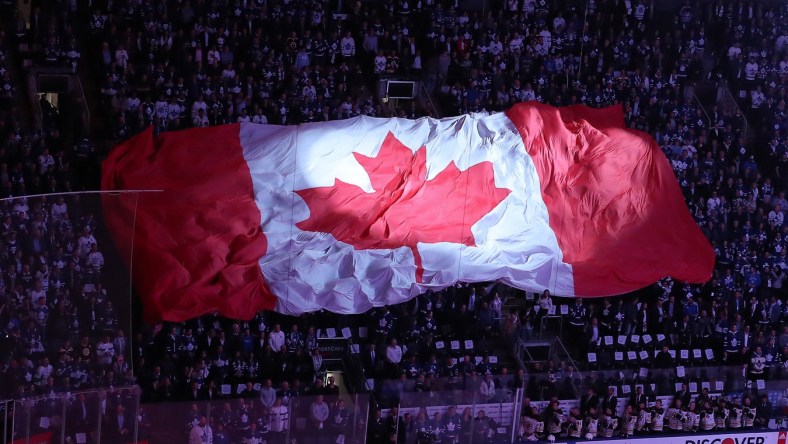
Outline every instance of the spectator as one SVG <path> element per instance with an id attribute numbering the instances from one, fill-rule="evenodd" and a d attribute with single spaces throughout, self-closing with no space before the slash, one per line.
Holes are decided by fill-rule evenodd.
<path id="1" fill-rule="evenodd" d="M 260 400 L 261 404 L 268 409 L 272 408 L 277 398 L 276 391 L 272 386 L 272 382 L 270 379 L 266 379 L 262 387 L 259 392 Z"/>
<path id="2" fill-rule="evenodd" d="M 322 430 L 325 424 L 329 417 L 329 408 L 323 399 L 323 395 L 318 395 L 312 403 L 310 407 L 310 412 L 311 418 L 317 430 Z"/>
<path id="3" fill-rule="evenodd" d="M 487 403 L 491 403 L 496 395 L 496 387 L 491 374 L 487 374 L 481 382 L 479 389 L 479 394 L 480 392 L 482 402 Z"/>
<path id="4" fill-rule="evenodd" d="M 386 361 L 389 368 L 389 374 L 396 374 L 396 370 L 403 357 L 403 352 L 401 347 L 397 343 L 397 339 L 391 339 L 388 346 L 386 350 Z"/>

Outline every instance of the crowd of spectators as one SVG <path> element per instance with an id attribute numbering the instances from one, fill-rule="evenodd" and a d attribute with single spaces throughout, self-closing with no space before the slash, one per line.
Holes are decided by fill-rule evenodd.
<path id="1" fill-rule="evenodd" d="M 744 366 L 751 380 L 784 378 L 788 355 L 785 282 L 788 271 L 788 230 L 784 222 L 788 208 L 788 119 L 785 108 L 788 50 L 786 6 L 764 2 L 689 2 L 667 9 L 646 1 L 512 0 L 491 3 L 484 13 L 462 10 L 457 2 L 433 0 L 384 2 L 148 0 L 42 3 L 0 34 L 0 191 L 4 197 L 73 190 L 73 156 L 92 152 L 88 141 L 64 143 L 56 124 L 37 131 L 24 123 L 14 106 L 17 90 L 7 67 L 11 45 L 22 42 L 41 47 L 36 64 L 60 67 L 98 77 L 99 112 L 110 117 L 111 138 L 124 139 L 152 124 L 157 132 L 233 122 L 288 124 L 349 118 L 357 115 L 419 117 L 435 113 L 413 100 L 392 108 L 376 95 L 378 78 L 423 80 L 448 114 L 501 110 L 517 102 L 535 100 L 556 105 L 623 106 L 627 124 L 653 135 L 672 163 L 693 215 L 716 249 L 717 263 L 714 280 L 700 287 L 664 279 L 649 296 L 570 302 L 564 332 L 588 339 L 570 342 L 577 357 L 616 351 L 604 338 L 637 336 L 640 352 L 644 335 L 655 338 L 647 360 L 636 367 L 671 368 L 681 364 Z M 505 313 L 502 299 L 521 295 L 502 288 L 460 286 L 420 296 L 409 303 L 378 309 L 367 318 L 322 315 L 288 318 L 262 313 L 250 322 L 207 316 L 179 325 L 160 325 L 127 338 L 113 306 L 127 296 L 108 294 L 101 269 L 104 261 L 93 233 L 97 223 L 84 201 L 74 198 L 35 198 L 2 203 L 2 303 L 0 322 L 7 334 L 1 390 L 11 398 L 140 383 L 144 401 L 228 401 L 233 420 L 204 422 L 196 413 L 189 421 L 190 428 L 242 440 L 250 429 L 280 432 L 271 422 L 274 408 L 297 396 L 325 396 L 328 411 L 339 409 L 337 385 L 328 378 L 318 344 L 318 330 L 353 326 L 361 363 L 382 404 L 396 404 L 406 392 L 460 392 L 475 399 L 504 400 L 517 388 L 525 388 L 532 399 L 575 397 L 571 364 L 541 361 L 519 371 L 496 364 L 495 345 L 541 335 L 554 301 L 548 294 Z M 577 412 L 560 413 L 563 425 L 555 429 L 554 410 L 523 421 L 522 436 L 537 434 L 540 420 L 545 434 L 607 433 L 611 413 L 580 408 L 582 427 L 577 426 Z M 698 85 L 727 86 L 742 107 L 702 106 L 692 94 Z M 683 404 L 678 416 L 664 415 L 665 428 L 680 416 L 705 431 L 701 415 L 738 408 L 696 400 L 694 410 Z M 653 426 L 658 407 L 636 405 L 617 422 L 626 435 L 631 423 Z M 711 348 L 714 358 L 696 362 L 670 351 Z M 236 424 L 248 408 L 248 426 Z M 435 421 L 417 416 L 407 421 Z"/>
<path id="2" fill-rule="evenodd" d="M 76 154 L 71 140 L 63 138 L 55 122 L 42 128 L 34 128 L 19 109 L 19 90 L 11 72 L 20 71 L 20 66 L 13 66 L 15 49 L 24 33 L 7 26 L 6 13 L 13 7 L 2 3 L 0 32 L 0 189 L 0 293 L 0 361 L 0 396 L 4 399 L 20 399 L 94 388 L 133 384 L 134 377 L 125 359 L 131 348 L 122 326 L 111 294 L 105 285 L 107 278 L 103 272 L 105 246 L 97 241 L 100 222 L 96 215 L 100 208 L 94 199 L 61 196 L 18 198 L 29 195 L 72 191 L 79 180 L 71 170 Z"/>
<path id="3" fill-rule="evenodd" d="M 771 404 L 765 395 L 756 400 L 748 396 L 730 398 L 710 396 L 708 389 L 694 397 L 677 393 L 670 403 L 646 396 L 639 390 L 626 400 L 620 400 L 611 392 L 598 397 L 591 393 L 584 395 L 579 406 L 566 409 L 559 406 L 558 400 L 554 399 L 540 412 L 535 408 L 526 404 L 517 435 L 519 443 L 554 438 L 583 439 L 629 437 L 636 435 L 689 434 L 700 432 L 738 431 L 765 428 L 769 425 L 772 409 Z M 617 414 L 617 405 L 620 401 L 624 406 L 623 411 Z"/>
<path id="4" fill-rule="evenodd" d="M 558 309 L 547 292 L 518 313 L 513 311 L 510 315 L 526 326 L 520 331 L 526 338 L 539 333 L 539 329 L 550 328 L 549 320 L 561 318 L 565 338 L 576 338 L 566 345 L 584 359 L 590 354 L 595 357 L 599 354 L 608 354 L 618 368 L 638 364 L 650 367 L 668 369 L 680 365 L 708 365 L 745 366 L 750 376 L 759 379 L 781 379 L 788 375 L 788 328 L 785 324 L 788 317 L 784 296 L 776 293 L 760 298 L 754 295 L 745 300 L 740 289 L 727 294 L 712 290 L 708 298 L 690 288 L 683 288 L 688 293 L 672 294 L 666 280 L 657 289 L 663 294 L 615 299 L 615 303 L 609 298 L 589 303 L 578 298 Z M 595 369 L 598 364 L 592 360 L 586 367 Z M 636 353 L 638 357 L 623 357 L 630 352 Z M 616 353 L 623 354 L 613 358 Z"/>
<path id="5" fill-rule="evenodd" d="M 516 443 L 539 441 L 570 440 L 641 436 L 689 434 L 699 432 L 742 431 L 768 427 L 772 405 L 765 396 L 755 400 L 749 397 L 728 399 L 712 396 L 706 390 L 695 397 L 678 396 L 671 402 L 663 404 L 663 400 L 650 397 L 639 391 L 621 400 L 611 392 L 599 397 L 591 392 L 583 396 L 579 406 L 563 407 L 557 399 L 551 399 L 541 410 L 525 398 L 523 412 L 514 434 Z M 396 441 L 415 444 L 441 442 L 472 443 L 487 443 L 498 442 L 498 424 L 481 409 L 475 416 L 471 409 L 452 405 L 430 415 L 424 407 L 414 413 L 408 412 L 400 416 L 395 408 L 387 418 L 374 418 L 372 425 L 372 438 L 382 441 L 389 435 L 394 436 Z"/>
<path id="6" fill-rule="evenodd" d="M 417 75 L 422 69 L 411 67 L 421 58 L 408 27 L 418 28 L 409 15 L 397 15 L 382 5 L 348 4 L 338 10 L 324 1 L 279 3 L 259 1 L 113 2 L 108 10 L 97 3 L 86 12 L 90 45 L 84 49 L 97 65 L 93 68 L 101 82 L 102 111 L 112 116 L 113 136 L 122 139 L 152 125 L 157 132 L 235 122 L 286 124 L 342 119 L 360 115 L 418 117 L 428 113 L 413 101 L 398 107 L 385 105 L 378 100 L 375 80 L 382 76 Z M 397 58 L 403 53 L 412 53 L 401 65 Z"/>
<path id="7" fill-rule="evenodd" d="M 84 389 L 132 384 L 135 379 L 125 358 L 130 350 L 129 342 L 120 326 L 118 316 L 110 296 L 102 284 L 105 258 L 93 233 L 98 222 L 79 199 L 52 198 L 21 199 L 0 202 L 2 210 L 2 263 L 0 320 L 4 333 L 2 343 L 3 365 L 1 388 L 5 399 L 20 399 L 33 396 Z"/>

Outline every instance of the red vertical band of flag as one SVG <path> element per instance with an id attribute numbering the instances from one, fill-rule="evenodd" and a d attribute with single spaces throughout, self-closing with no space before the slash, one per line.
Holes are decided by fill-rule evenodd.
<path id="1" fill-rule="evenodd" d="M 52 442 L 53 434 L 52 432 L 44 432 L 37 434 L 33 435 L 15 439 L 10 444 L 49 444 Z"/>
<path id="2" fill-rule="evenodd" d="M 215 311 L 232 318 L 249 318 L 255 311 L 273 308 L 276 300 L 267 287 L 259 266 L 259 260 L 266 252 L 267 242 L 261 227 L 261 214 L 255 202 L 252 181 L 239 139 L 239 124 L 166 133 L 154 138 L 151 128 L 113 150 L 103 164 L 102 186 L 103 190 L 165 190 L 160 193 L 138 194 L 138 203 L 133 195 L 105 196 L 103 200 L 105 219 L 124 258 L 133 261 L 133 282 L 144 303 L 146 319 L 180 321 Z"/>
<path id="3" fill-rule="evenodd" d="M 701 283 L 710 279 L 715 259 L 710 245 L 689 213 L 673 171 L 665 156 L 651 137 L 642 132 L 625 129 L 621 106 L 602 109 L 574 106 L 560 109 L 536 103 L 515 105 L 506 112 L 521 134 L 527 151 L 534 161 L 539 177 L 543 199 L 548 209 L 550 226 L 556 234 L 565 262 L 572 265 L 576 296 L 604 296 L 620 294 L 645 287 L 668 275 L 682 281 Z"/>

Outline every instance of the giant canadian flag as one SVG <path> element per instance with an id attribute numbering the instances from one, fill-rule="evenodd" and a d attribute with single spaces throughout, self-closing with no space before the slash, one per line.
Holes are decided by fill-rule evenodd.
<path id="1" fill-rule="evenodd" d="M 688 211 L 669 163 L 653 140 L 644 133 L 626 129 L 620 107 L 597 110 L 579 106 L 560 109 L 536 103 L 523 103 L 502 113 L 415 120 L 359 117 L 346 120 L 288 126 L 260 125 L 245 123 L 167 133 L 154 137 L 150 129 L 115 148 L 102 166 L 104 190 L 160 189 L 164 192 L 140 194 L 137 199 L 105 198 L 105 217 L 122 254 L 133 262 L 132 278 L 149 319 L 180 321 L 213 311 L 234 318 L 249 318 L 262 308 L 292 314 L 326 309 L 338 313 L 361 313 L 373 307 L 403 302 L 421 293 L 463 282 L 501 282 L 530 291 L 549 290 L 556 295 L 590 297 L 615 295 L 642 288 L 668 275 L 683 281 L 704 282 L 710 278 L 714 263 L 712 250 Z"/>

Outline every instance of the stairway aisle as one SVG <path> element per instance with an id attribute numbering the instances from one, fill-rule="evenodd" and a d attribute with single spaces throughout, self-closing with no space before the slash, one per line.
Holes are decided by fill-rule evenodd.
<path id="1" fill-rule="evenodd" d="M 19 120 L 22 127 L 27 128 L 33 127 L 35 123 L 31 98 L 28 91 L 27 84 L 27 77 L 25 71 L 25 55 L 22 50 L 29 50 L 29 45 L 19 43 L 16 38 L 10 31 L 13 27 L 14 17 L 16 17 L 16 4 L 11 5 L 4 5 L 0 10 L 0 16 L 3 17 L 2 23 L 2 27 L 7 30 L 6 35 L 6 47 L 8 51 L 6 55 L 6 69 L 16 88 L 14 101 L 12 107 L 15 115 Z"/>
<path id="2" fill-rule="evenodd" d="M 100 101 L 100 94 L 98 86 L 101 82 L 96 79 L 96 75 L 89 63 L 79 63 L 77 69 L 76 73 L 79 77 L 82 84 L 87 108 L 95 111 L 90 114 L 90 134 L 95 143 L 99 153 L 104 153 L 102 149 L 108 144 L 108 140 L 112 138 L 112 124 L 105 112 L 99 112 L 102 108 Z"/>

